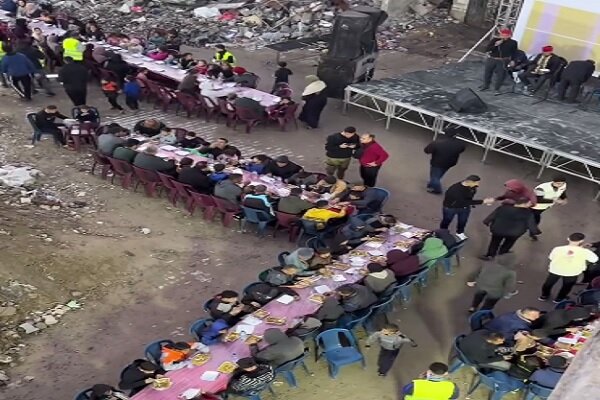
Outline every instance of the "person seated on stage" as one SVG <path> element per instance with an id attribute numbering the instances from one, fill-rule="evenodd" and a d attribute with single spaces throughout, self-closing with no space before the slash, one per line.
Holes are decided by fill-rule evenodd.
<path id="1" fill-rule="evenodd" d="M 267 194 L 267 187 L 264 185 L 257 185 L 253 187 L 253 192 L 244 196 L 242 203 L 244 207 L 265 211 L 271 215 L 275 215 L 272 204 L 273 200 Z"/>
<path id="2" fill-rule="evenodd" d="M 234 94 L 228 95 L 229 101 L 233 101 L 234 106 L 236 110 L 241 108 L 249 110 L 255 118 L 260 119 L 264 118 L 266 114 L 266 108 L 260 104 L 260 102 L 248 97 L 241 97 Z"/>
<path id="3" fill-rule="evenodd" d="M 468 360 L 479 368 L 494 369 L 494 370 L 507 371 L 511 368 L 511 364 L 508 360 L 512 357 L 505 352 L 506 348 L 504 336 L 500 333 L 489 331 L 484 329 L 475 331 L 465 336 L 461 341 L 458 346 Z"/>
<path id="4" fill-rule="evenodd" d="M 254 74 L 248 71 L 242 67 L 237 66 L 232 68 L 232 72 L 234 73 L 234 82 L 241 86 L 241 87 L 256 88 L 257 82 L 258 77 Z"/>
<path id="5" fill-rule="evenodd" d="M 526 53 L 522 50 L 517 50 L 512 57 L 510 62 L 507 67 L 507 72 L 510 74 L 514 73 L 518 73 L 526 69 L 529 64 L 529 59 Z"/>
<path id="6" fill-rule="evenodd" d="M 298 215 L 303 214 L 307 210 L 313 207 L 312 203 L 306 200 L 301 198 L 303 192 L 301 188 L 297 187 L 290 188 L 290 195 L 280 199 L 277 206 L 277 211 L 288 214 Z"/>
<path id="7" fill-rule="evenodd" d="M 238 148 L 234 146 L 230 145 L 228 139 L 221 137 L 214 142 L 209 145 L 203 147 L 198 150 L 200 153 L 212 156 L 215 159 L 220 155 L 227 149 L 235 149 L 235 153 L 239 159 L 242 157 L 242 154 Z"/>
<path id="8" fill-rule="evenodd" d="M 274 368 L 278 367 L 303 355 L 304 353 L 304 343 L 302 339 L 294 336 L 289 336 L 284 332 L 277 328 L 269 328 L 264 331 L 263 341 L 269 345 L 260 349 L 257 344 L 250 345 L 251 354 L 256 360 L 266 362 Z"/>
<path id="9" fill-rule="evenodd" d="M 192 186 L 193 190 L 196 192 L 209 195 L 212 194 L 214 184 L 211 181 L 204 170 L 204 165 L 201 163 L 197 163 L 194 167 L 194 160 L 188 157 L 183 157 L 179 162 L 178 174 L 177 179 L 178 182 Z"/>
<path id="10" fill-rule="evenodd" d="M 251 357 L 246 357 L 238 360 L 237 363 L 237 368 L 232 375 L 227 387 L 226 392 L 232 394 L 244 394 L 248 392 L 256 391 L 257 392 L 267 387 L 275 378 L 273 367 L 267 364 L 259 363 Z"/>
<path id="11" fill-rule="evenodd" d="M 547 388 L 554 389 L 563 375 L 569 364 L 569 360 L 559 355 L 554 355 L 548 359 L 547 366 L 534 372 L 529 379 L 529 382 L 534 383 Z"/>
<path id="12" fill-rule="evenodd" d="M 210 350 L 207 346 L 200 342 L 176 342 L 172 344 L 166 344 L 161 347 L 161 357 L 160 355 L 161 364 L 166 371 L 176 369 L 178 364 L 187 360 L 192 354 L 192 350 L 203 353 L 209 353 Z"/>
<path id="13" fill-rule="evenodd" d="M 318 230 L 323 230 L 343 223 L 347 214 L 347 209 L 344 205 L 340 208 L 330 208 L 328 200 L 320 200 L 316 202 L 314 207 L 306 211 L 302 217 L 305 220 L 314 222 Z"/>
<path id="14" fill-rule="evenodd" d="M 155 145 L 149 144 L 151 145 L 147 145 L 143 152 L 138 153 L 133 161 L 133 165 L 137 167 L 153 171 L 161 172 L 167 174 L 171 175 L 175 175 L 176 171 L 176 166 L 173 160 L 165 161 L 163 158 L 156 156 L 159 148 Z"/>
<path id="15" fill-rule="evenodd" d="M 378 300 L 377 296 L 367 287 L 356 283 L 352 284 L 348 284 L 338 287 L 336 291 L 340 298 L 340 303 L 345 312 L 352 313 L 366 309 L 376 303 Z"/>
<path id="16" fill-rule="evenodd" d="M 307 187 L 316 184 L 318 180 L 318 176 L 317 174 L 301 170 L 288 179 L 288 183 L 294 185 L 303 187 Z"/>
<path id="17" fill-rule="evenodd" d="M 298 293 L 292 289 L 287 287 L 276 286 L 266 283 L 259 282 L 252 285 L 248 290 L 242 299 L 242 303 L 248 305 L 259 308 L 265 305 L 275 298 L 285 294 L 292 296 L 296 300 L 300 299 Z"/>
<path id="18" fill-rule="evenodd" d="M 558 97 L 560 101 L 565 100 L 566 92 L 570 87 L 569 95 L 567 99 L 568 102 L 575 102 L 580 92 L 582 85 L 590 79 L 595 71 L 595 61 L 591 60 L 586 60 L 584 61 L 581 60 L 577 61 L 572 61 L 569 63 L 561 74 L 558 90 Z"/>
<path id="19" fill-rule="evenodd" d="M 78 122 L 83 123 L 90 123 L 97 127 L 100 119 L 98 112 L 92 109 L 86 105 L 82 105 L 76 108 L 75 118 Z"/>
<path id="20" fill-rule="evenodd" d="M 243 191 L 242 186 L 243 176 L 240 174 L 231 174 L 228 179 L 219 182 L 215 185 L 214 192 L 215 197 L 221 198 L 227 200 L 233 204 L 238 205 L 240 204 Z"/>
<path id="21" fill-rule="evenodd" d="M 239 322 L 241 318 L 253 310 L 253 307 L 245 305 L 239 302 L 238 293 L 231 290 L 226 290 L 214 296 L 210 303 L 209 308 L 209 313 L 212 319 L 223 319 L 231 326 L 232 326 Z"/>
<path id="22" fill-rule="evenodd" d="M 264 174 L 267 167 L 272 160 L 271 158 L 266 155 L 262 154 L 257 154 L 259 155 L 252 156 L 250 163 L 246 165 L 245 169 L 250 172 L 254 172 L 258 174 Z"/>
<path id="23" fill-rule="evenodd" d="M 162 61 L 166 60 L 169 56 L 170 54 L 167 47 L 165 46 L 161 46 L 156 50 L 154 50 L 148 53 L 147 52 L 147 56 L 156 61 Z"/>
<path id="24" fill-rule="evenodd" d="M 277 104 L 268 108 L 267 111 L 269 118 L 274 119 L 280 118 L 284 117 L 287 112 L 288 108 L 296 104 L 290 97 L 286 96 L 278 96 L 282 98 Z"/>
<path id="25" fill-rule="evenodd" d="M 179 59 L 179 65 L 180 65 L 182 69 L 194 69 L 194 68 L 197 64 L 196 60 L 193 57 L 192 53 L 184 53 Z"/>
<path id="26" fill-rule="evenodd" d="M 368 272 L 364 280 L 364 285 L 371 290 L 374 294 L 379 295 L 385 292 L 396 282 L 395 274 L 384 266 L 378 263 L 372 262 L 367 265 L 367 270 Z"/>
<path id="27" fill-rule="evenodd" d="M 485 52 L 488 56 L 485 64 L 483 85 L 478 88 L 482 91 L 489 90 L 492 80 L 494 74 L 496 77 L 494 85 L 495 92 L 499 91 L 505 79 L 506 73 L 506 68 L 514 56 L 518 48 L 517 42 L 512 39 L 512 31 L 509 29 L 501 29 L 499 32 L 499 37 L 494 37 L 486 47 Z"/>
<path id="28" fill-rule="evenodd" d="M 295 174 L 302 170 L 302 167 L 290 161 L 287 156 L 279 156 L 268 164 L 264 172 L 268 175 L 280 178 L 285 182 Z"/>
<path id="29" fill-rule="evenodd" d="M 87 399 L 92 400 L 129 400 L 130 398 L 124 393 L 108 385 L 104 384 L 96 384 L 91 387 L 91 392 L 87 398 Z"/>
<path id="30" fill-rule="evenodd" d="M 192 131 L 187 131 L 182 139 L 178 141 L 179 145 L 184 148 L 193 149 L 199 148 L 200 146 L 211 145 L 200 137 L 198 137 L 196 133 Z"/>
<path id="31" fill-rule="evenodd" d="M 138 153 L 137 153 L 136 149 L 140 142 L 138 139 L 129 138 L 123 143 L 114 149 L 113 154 L 112 152 L 112 157 L 116 159 L 126 161 L 132 164 L 134 160 Z"/>
<path id="32" fill-rule="evenodd" d="M 177 91 L 188 94 L 192 96 L 197 96 L 200 92 L 198 81 L 198 74 L 197 70 L 193 69 L 189 69 L 184 77 L 177 87 Z"/>
<path id="33" fill-rule="evenodd" d="M 124 369 L 121 375 L 120 381 L 118 385 L 121 390 L 130 390 L 130 396 L 133 396 L 147 386 L 153 383 L 155 379 L 163 377 L 166 372 L 163 368 L 151 362 L 144 359 L 136 359 Z"/>
<path id="34" fill-rule="evenodd" d="M 561 59 L 553 53 L 554 47 L 549 45 L 542 48 L 542 53 L 538 54 L 529 64 L 526 69 L 519 74 L 519 78 L 523 84 L 525 90 L 531 93 L 535 93 L 548 79 L 551 79 L 561 66 Z M 531 79 L 535 79 L 537 80 L 532 87 Z"/>
<path id="35" fill-rule="evenodd" d="M 348 186 L 346 182 L 342 179 L 340 179 L 332 175 L 329 175 L 317 182 L 317 184 L 310 187 L 310 190 L 316 192 L 320 194 L 329 193 L 329 199 L 338 199 L 343 197 L 346 193 Z"/>
<path id="36" fill-rule="evenodd" d="M 210 180 L 215 183 L 215 184 L 224 180 L 228 178 L 229 174 L 225 171 L 226 166 L 223 164 L 218 163 L 220 164 L 214 164 L 213 166 L 213 170 L 214 172 L 209 175 Z"/>
<path id="37" fill-rule="evenodd" d="M 166 127 L 166 125 L 158 120 L 153 118 L 145 119 L 137 122 L 133 129 L 134 132 L 142 135 L 147 137 L 151 137 L 160 134 Z"/>
<path id="38" fill-rule="evenodd" d="M 35 114 L 35 122 L 38 129 L 42 132 L 46 133 L 50 133 L 54 136 L 54 140 L 58 143 L 61 143 L 64 147 L 66 144 L 65 138 L 60 128 L 64 124 L 56 122 L 56 118 L 63 120 L 68 119 L 68 117 L 59 112 L 58 107 L 54 105 L 48 105 L 42 110 Z"/>

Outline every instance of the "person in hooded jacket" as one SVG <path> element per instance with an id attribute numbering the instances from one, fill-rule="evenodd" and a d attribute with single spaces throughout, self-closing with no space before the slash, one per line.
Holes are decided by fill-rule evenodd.
<path id="1" fill-rule="evenodd" d="M 334 294 L 330 295 L 325 295 L 325 299 L 323 303 L 319 309 L 314 315 L 315 318 L 319 320 L 322 324 L 321 331 L 338 327 L 337 326 L 337 322 L 341 317 L 345 315 L 345 311 L 340 302 L 338 298 Z"/>
<path id="2" fill-rule="evenodd" d="M 419 259 L 420 264 L 422 265 L 431 260 L 440 258 L 447 254 L 448 250 L 441 239 L 433 237 L 429 237 L 423 242 L 423 246 L 417 255 Z"/>
<path id="3" fill-rule="evenodd" d="M 396 280 L 400 281 L 417 272 L 421 268 L 419 259 L 416 255 L 397 249 L 395 249 L 388 252 L 386 256 L 387 260 L 387 267 L 394 273 Z"/>
<path id="4" fill-rule="evenodd" d="M 504 204 L 513 204 L 517 199 L 526 198 L 531 202 L 531 206 L 535 206 L 537 203 L 537 197 L 534 191 L 530 188 L 523 182 L 517 179 L 512 179 L 504 182 L 505 191 L 503 194 L 495 198 L 495 200 L 500 201 Z"/>
<path id="5" fill-rule="evenodd" d="M 367 287 L 359 284 L 346 284 L 337 288 L 337 292 L 340 297 L 340 303 L 343 309 L 348 313 L 352 313 L 366 309 L 377 302 L 378 300 L 377 296 Z"/>
<path id="6" fill-rule="evenodd" d="M 458 242 L 455 236 L 451 234 L 449 230 L 440 228 L 433 231 L 434 235 L 434 237 L 436 237 L 442 240 L 445 246 L 449 249 L 450 249 L 455 246 Z"/>
<path id="7" fill-rule="evenodd" d="M 290 337 L 278 328 L 270 328 L 265 330 L 263 338 L 268 345 L 261 350 L 259 350 L 257 345 L 250 345 L 251 353 L 256 360 L 265 362 L 276 368 L 303 355 L 304 353 L 304 342 L 299 338 L 294 336 Z"/>
<path id="8" fill-rule="evenodd" d="M 514 200 L 514 204 L 504 204 L 495 209 L 483 222 L 485 225 L 489 226 L 492 235 L 488 249 L 486 254 L 479 258 L 487 261 L 493 259 L 496 255 L 501 254 L 508 253 L 519 238 L 527 231 L 532 235 L 537 235 L 541 233 L 535 223 L 533 213 L 530 208 L 532 202 L 526 197 L 522 197 Z"/>
<path id="9" fill-rule="evenodd" d="M 533 336 L 540 338 L 546 338 L 550 337 L 555 338 L 564 335 L 573 330 L 577 330 L 574 326 L 583 325 L 592 316 L 591 311 L 583 307 L 575 307 L 570 309 L 561 309 L 549 311 L 543 315 L 537 320 L 533 322 L 532 327 L 533 331 L 532 332 Z"/>
<path id="10" fill-rule="evenodd" d="M 105 62 L 104 68 L 115 73 L 119 80 L 118 82 L 120 87 L 123 87 L 125 78 L 129 74 L 131 69 L 129 65 L 122 58 L 121 54 L 111 54 L 109 59 Z"/>
<path id="11" fill-rule="evenodd" d="M 286 287 L 269 285 L 268 283 L 258 282 L 249 287 L 241 302 L 244 304 L 251 305 L 255 307 L 262 307 L 274 299 L 282 295 L 286 294 L 293 297 L 297 300 L 300 298 L 297 292 L 290 288 Z"/>
<path id="12" fill-rule="evenodd" d="M 394 273 L 390 270 L 386 269 L 382 264 L 372 262 L 374 263 L 368 263 L 367 268 L 368 272 L 364 280 L 364 285 L 371 290 L 374 294 L 378 295 L 385 294 L 388 289 L 397 282 Z"/>
<path id="13" fill-rule="evenodd" d="M 200 342 L 208 346 L 216 344 L 220 342 L 220 337 L 227 332 L 229 325 L 224 319 L 218 319 L 207 325 L 201 332 L 200 335 Z"/>
<path id="14" fill-rule="evenodd" d="M 472 313 L 476 311 L 483 300 L 482 310 L 492 310 L 497 302 L 503 297 L 509 295 L 514 295 L 517 293 L 516 286 L 516 272 L 514 268 L 516 263 L 516 257 L 511 252 L 497 256 L 494 263 L 485 263 L 475 279 L 474 285 L 477 290 L 473 297 L 472 304 L 468 311 Z"/>

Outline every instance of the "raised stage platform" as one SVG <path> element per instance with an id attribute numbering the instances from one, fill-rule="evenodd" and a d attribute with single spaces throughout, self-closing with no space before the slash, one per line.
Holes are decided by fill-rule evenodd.
<path id="1" fill-rule="evenodd" d="M 551 100 L 540 102 L 541 98 L 530 97 L 515 93 L 507 93 L 497 96 L 491 91 L 479 93 L 476 88 L 481 85 L 483 61 L 447 65 L 442 68 L 410 73 L 397 77 L 350 85 L 345 90 L 344 107 L 355 106 L 383 115 L 388 129 L 393 119 L 420 126 L 430 130 L 436 135 L 449 125 L 463 127 L 458 135 L 461 139 L 482 147 L 485 151 L 481 160 L 485 162 L 488 152 L 495 151 L 536 163 L 540 166 L 538 178 L 547 167 L 586 179 L 600 185 L 600 116 L 597 105 L 593 106 L 597 111 L 585 111 L 574 105 L 570 105 Z M 447 104 L 456 92 L 467 87 L 475 90 L 488 105 L 489 110 L 482 114 L 455 113 Z M 507 78 L 503 91 L 511 92 L 512 82 Z"/>

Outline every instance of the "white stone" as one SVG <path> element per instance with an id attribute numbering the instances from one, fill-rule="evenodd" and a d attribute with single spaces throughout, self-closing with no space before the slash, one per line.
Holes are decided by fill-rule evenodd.
<path id="1" fill-rule="evenodd" d="M 147 235 L 151 233 L 151 229 L 147 228 L 141 228 L 140 232 L 141 230 L 141 234 L 142 233 L 145 235 Z"/>
<path id="2" fill-rule="evenodd" d="M 54 316 L 50 315 L 45 315 L 43 318 L 45 324 L 48 325 L 53 325 L 57 323 L 58 323 L 58 321 Z"/>
<path id="3" fill-rule="evenodd" d="M 30 334 L 38 331 L 39 329 L 37 328 L 32 324 L 28 322 L 27 322 L 20 325 L 19 326 L 26 334 Z"/>
<path id="4" fill-rule="evenodd" d="M 0 167 L 0 184 L 12 187 L 19 187 L 33 184 L 40 173 L 38 170 L 33 169 L 29 167 L 17 167 L 8 165 L 6 166 Z"/>

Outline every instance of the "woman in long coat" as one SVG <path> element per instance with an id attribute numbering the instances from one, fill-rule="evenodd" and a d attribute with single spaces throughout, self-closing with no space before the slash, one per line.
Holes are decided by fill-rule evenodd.
<path id="1" fill-rule="evenodd" d="M 307 129 L 317 128 L 319 123 L 320 115 L 327 103 L 327 97 L 325 90 L 327 85 L 316 76 L 314 75 L 310 75 L 306 77 L 308 84 L 302 94 L 302 98 L 305 102 L 301 112 L 299 116 L 299 120 L 305 123 Z"/>

